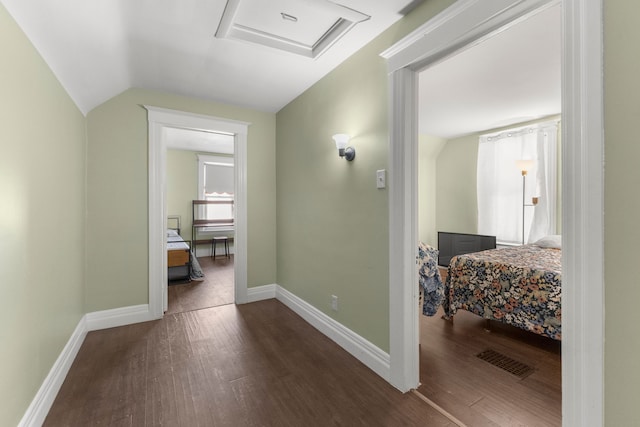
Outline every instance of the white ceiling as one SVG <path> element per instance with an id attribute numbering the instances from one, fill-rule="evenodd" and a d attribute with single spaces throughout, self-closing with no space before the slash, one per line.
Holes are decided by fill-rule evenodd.
<path id="1" fill-rule="evenodd" d="M 420 102 L 419 133 L 448 139 L 561 113 L 561 10 L 559 5 L 537 14 L 503 31 L 483 42 L 421 72 L 419 78 Z"/>
<path id="2" fill-rule="evenodd" d="M 163 127 L 164 137 L 167 142 L 167 147 L 175 149 L 191 151 L 209 152 L 223 154 L 234 154 L 234 135 L 188 129 Z"/>
<path id="3" fill-rule="evenodd" d="M 400 11 L 422 1 L 400 0 L 371 1 L 366 0 L 144 0 L 0 0 L 38 50 L 82 112 L 86 113 L 110 98 L 132 87 L 157 90 L 253 108 L 275 113 L 401 17 Z M 284 45 L 313 47 L 315 58 L 281 49 Z M 234 8 L 237 16 L 224 15 L 229 19 L 225 34 L 216 36 L 225 8 Z M 250 37 L 241 37 L 236 30 L 242 27 L 251 28 Z M 275 48 L 252 42 L 266 39 L 275 40 Z M 329 32 L 334 24 L 347 32 Z M 282 13 L 296 17 L 297 22 L 282 17 Z"/>

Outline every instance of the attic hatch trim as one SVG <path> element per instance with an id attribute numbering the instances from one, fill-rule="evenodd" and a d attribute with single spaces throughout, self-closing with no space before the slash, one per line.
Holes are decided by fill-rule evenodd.
<path id="1" fill-rule="evenodd" d="M 325 52 L 356 25 L 371 18 L 370 16 L 327 0 L 313 2 L 317 4 L 326 4 L 326 7 L 341 16 L 327 30 L 322 36 L 311 45 L 239 24 L 235 22 L 237 13 L 242 0 L 228 0 L 216 32 L 215 37 L 244 41 L 315 59 Z"/>

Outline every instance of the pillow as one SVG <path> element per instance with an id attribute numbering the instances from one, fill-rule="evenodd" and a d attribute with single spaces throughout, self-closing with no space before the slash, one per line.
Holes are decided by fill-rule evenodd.
<path id="1" fill-rule="evenodd" d="M 534 245 L 545 248 L 561 249 L 561 235 L 549 235 L 540 239 L 533 243 Z"/>
<path id="2" fill-rule="evenodd" d="M 171 229 L 167 229 L 167 237 L 178 237 L 179 235 L 177 231 L 178 230 Z"/>

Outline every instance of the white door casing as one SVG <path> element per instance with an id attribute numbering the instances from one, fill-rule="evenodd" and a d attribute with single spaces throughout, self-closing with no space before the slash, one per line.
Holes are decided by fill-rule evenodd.
<path id="1" fill-rule="evenodd" d="M 234 239 L 235 251 L 234 260 L 235 304 L 247 303 L 247 187 L 246 168 L 248 123 L 150 106 L 143 106 L 148 110 L 149 154 L 149 213 L 149 313 L 152 318 L 160 319 L 167 308 L 167 298 L 166 285 L 167 281 L 166 232 L 166 162 L 167 142 L 163 135 L 163 128 L 175 128 L 226 133 L 234 136 L 234 161 L 235 169 L 234 184 L 236 191 L 235 200 L 235 222 L 236 226 Z"/>
<path id="2" fill-rule="evenodd" d="M 417 133 L 417 74 L 422 69 L 494 34 L 546 7 L 561 4 L 563 11 L 562 104 L 563 174 L 563 292 L 562 398 L 563 426 L 601 426 L 604 421 L 604 294 L 603 147 L 602 0 L 493 0 L 489 2 L 474 0 L 460 0 L 381 54 L 387 60 L 390 92 L 389 201 L 390 253 L 390 382 L 403 392 L 418 387 L 419 377 L 417 281 L 416 257 L 417 253 Z"/>

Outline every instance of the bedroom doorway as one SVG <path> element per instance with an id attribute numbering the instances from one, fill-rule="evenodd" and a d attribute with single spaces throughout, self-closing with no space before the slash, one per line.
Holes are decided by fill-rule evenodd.
<path id="1" fill-rule="evenodd" d="M 235 193 L 234 198 L 234 251 L 233 264 L 234 300 L 237 305 L 247 302 L 247 255 L 246 162 L 248 123 L 150 106 L 143 106 L 148 110 L 149 132 L 149 310 L 154 318 L 161 318 L 168 307 L 167 278 L 167 218 L 166 189 L 167 181 L 166 172 L 167 150 L 173 148 L 207 151 L 212 150 L 210 141 L 200 146 L 196 138 L 170 142 L 169 134 L 176 129 L 191 131 L 207 132 L 213 134 L 225 135 L 233 139 L 234 172 L 233 176 Z"/>
<path id="2" fill-rule="evenodd" d="M 457 291 L 453 310 L 466 304 L 447 320 L 440 299 L 449 287 L 445 285 L 449 260 L 459 246 L 464 254 L 498 247 L 491 262 L 491 274 L 499 274 L 498 256 L 533 263 L 530 257 L 538 257 L 537 267 L 559 272 L 561 250 L 515 245 L 533 242 L 544 235 L 558 235 L 556 202 L 560 194 L 556 160 L 559 154 L 556 143 L 561 110 L 561 8 L 556 5 L 538 12 L 512 26 L 421 71 L 418 77 L 419 104 L 418 237 L 422 247 L 419 264 L 420 280 L 433 292 L 425 292 L 426 313 L 419 313 L 420 384 L 416 391 L 467 424 L 484 423 L 533 425 L 539 423 L 560 426 L 562 417 L 561 343 L 553 338 L 560 330 L 559 326 L 533 332 L 522 330 L 529 325 L 512 311 L 539 313 L 525 318 L 534 321 L 544 318 L 538 325 L 559 325 L 561 321 L 555 310 L 560 306 L 559 280 L 539 280 L 539 299 L 528 305 L 523 298 L 512 308 L 519 278 L 503 291 L 491 291 L 480 309 L 473 302 L 478 296 L 464 290 L 473 267 L 458 258 L 452 284 Z M 543 174 L 531 169 L 525 178 L 529 195 L 527 204 L 523 203 L 521 172 L 515 163 L 524 156 L 539 159 L 533 164 Z M 506 208 L 492 211 L 491 215 L 503 214 L 505 218 L 481 222 L 479 213 L 489 200 L 505 200 Z M 498 175 L 496 171 L 502 171 L 502 182 L 489 188 L 498 194 L 483 196 L 478 183 Z M 522 218 L 532 221 L 535 209 L 538 232 L 525 240 L 532 226 Z M 473 279 L 468 286 L 478 290 L 478 284 L 491 290 L 492 282 Z M 531 203 L 533 193 L 545 201 L 534 207 Z M 518 268 L 510 268 L 503 280 L 522 271 Z M 490 239 L 480 235 L 497 236 Z"/>
<path id="3" fill-rule="evenodd" d="M 391 119 L 390 136 L 390 312 L 390 382 L 404 392 L 418 386 L 418 328 L 415 256 L 417 244 L 417 181 L 416 177 L 417 139 L 417 73 L 422 69 L 514 23 L 539 9 L 560 2 L 563 10 L 562 96 L 563 100 L 563 202 L 563 322 L 564 330 L 562 356 L 562 412 L 564 425 L 585 425 L 602 420 L 603 414 L 603 184 L 602 19 L 601 1 L 575 2 L 498 0 L 490 3 L 461 0 L 381 54 L 387 61 L 390 78 Z"/>
<path id="4" fill-rule="evenodd" d="M 168 215 L 168 233 L 176 234 L 191 246 L 188 267 L 181 262 L 170 263 L 168 271 L 168 306 L 165 314 L 175 314 L 234 303 L 234 244 L 233 199 L 236 192 L 234 186 L 234 139 L 231 135 L 183 129 L 167 129 L 166 188 L 166 203 Z M 193 224 L 194 220 L 210 220 L 212 224 Z M 189 149 L 173 148 L 185 145 L 180 141 L 188 141 Z M 212 203 L 208 204 L 193 204 L 194 200 Z M 217 246 L 214 251 L 213 238 Z M 172 253 L 169 247 L 169 260 Z"/>

